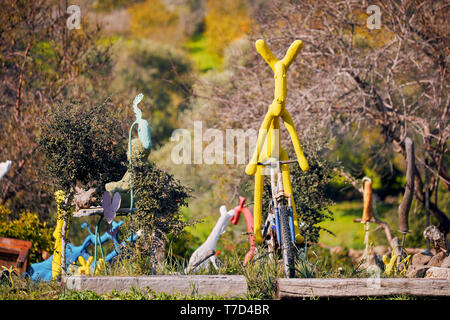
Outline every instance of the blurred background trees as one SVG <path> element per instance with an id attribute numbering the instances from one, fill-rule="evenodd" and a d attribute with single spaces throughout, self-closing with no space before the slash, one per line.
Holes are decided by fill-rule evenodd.
<path id="1" fill-rule="evenodd" d="M 3 180 L 0 186 L 0 204 L 6 204 L 13 209 L 28 208 L 48 213 L 47 207 L 50 202 L 49 194 L 43 186 L 44 181 L 39 169 L 43 161 L 42 156 L 38 151 L 38 138 L 41 122 L 47 115 L 52 104 L 65 100 L 72 96 L 77 96 L 79 100 L 89 99 L 95 85 L 97 95 L 101 92 L 103 81 L 110 71 L 109 48 L 96 43 L 99 34 L 96 26 L 84 25 L 81 29 L 69 30 L 66 25 L 67 19 L 66 8 L 57 1 L 32 1 L 8 0 L 1 2 L 0 8 L 2 12 L 0 24 L 0 67 L 2 71 L 0 75 L 0 94 L 1 98 L 0 113 L 0 158 L 13 160 L 12 170 Z"/>
<path id="2" fill-rule="evenodd" d="M 427 5 L 422 1 L 405 1 L 378 3 L 383 13 L 381 29 L 371 30 L 366 26 L 368 15 L 365 11 L 369 3 L 357 1 L 328 2 L 324 1 L 271 1 L 254 13 L 256 24 L 249 37 L 251 42 L 261 37 L 266 40 L 276 56 L 282 56 L 290 42 L 301 38 L 305 45 L 289 74 L 288 89 L 288 107 L 302 139 L 308 139 L 308 133 L 315 128 L 322 128 L 322 132 L 331 140 L 336 139 L 336 151 L 347 154 L 342 160 L 371 158 L 358 176 L 378 174 L 384 176 L 381 185 L 391 184 L 394 189 L 389 188 L 390 194 L 400 191 L 395 179 L 386 180 L 386 173 L 392 176 L 404 171 L 403 163 L 393 160 L 396 154 L 405 157 L 404 140 L 408 135 L 415 140 L 416 149 L 415 198 L 424 206 L 424 176 L 426 171 L 430 178 L 428 186 L 431 195 L 430 210 L 442 231 L 448 233 L 450 225 L 445 212 L 448 208 L 441 210 L 436 202 L 440 183 L 448 191 L 448 172 L 449 106 L 447 62 L 444 52 L 448 49 L 448 28 L 442 27 L 448 7 L 444 2 L 438 1 Z M 239 121 L 256 128 L 272 98 L 273 84 L 270 69 L 254 50 L 245 67 L 233 63 L 227 71 L 231 74 L 229 82 L 239 84 L 232 88 L 216 88 L 214 100 L 218 102 L 218 107 L 230 124 Z M 369 156 L 356 149 L 354 145 L 346 150 L 342 139 L 365 132 L 370 134 L 365 150 L 371 150 Z M 393 168 L 400 164 L 401 171 Z"/>
<path id="3" fill-rule="evenodd" d="M 151 123 L 154 146 L 149 158 L 192 189 L 192 200 L 180 210 L 186 218 L 202 218 L 206 223 L 187 228 L 192 246 L 204 240 L 217 217 L 219 205 L 225 204 L 230 208 L 237 205 L 237 195 L 244 195 L 251 210 L 253 193 L 247 186 L 251 181 L 240 164 L 174 166 L 170 159 L 172 143 L 169 139 L 174 128 L 192 128 L 193 120 L 202 120 L 204 128 L 257 129 L 273 97 L 273 73 L 254 48 L 254 40 L 263 37 L 279 58 L 294 39 L 301 39 L 305 46 L 289 70 L 287 107 L 305 144 L 317 133 L 329 143 L 329 152 L 309 155 L 320 163 L 339 161 L 341 166 L 356 179 L 368 176 L 372 179 L 378 214 L 396 228 L 396 212 L 405 184 L 404 140 L 407 135 L 414 140 L 416 151 L 416 184 L 411 226 L 416 225 L 412 237 L 421 245 L 420 229 L 425 225 L 425 188 L 429 189 L 432 221 L 445 231 L 449 228 L 449 160 L 448 29 L 447 24 L 448 6 L 444 1 L 398 0 L 389 2 L 288 0 L 219 1 L 215 0 L 114 0 L 78 1 L 83 16 L 81 29 L 69 30 L 66 25 L 66 3 L 58 1 L 39 1 L 6 0 L 1 2 L 0 33 L 0 161 L 13 160 L 13 167 L 0 184 L 0 203 L 16 213 L 26 209 L 39 213 L 41 221 L 54 216 L 52 188 L 43 175 L 47 160 L 37 147 L 43 126 L 56 106 L 75 100 L 88 108 L 108 99 L 106 111 L 117 125 L 114 135 L 118 147 L 126 151 L 127 132 L 134 116 L 131 106 L 132 98 L 141 91 L 146 96 L 142 104 L 143 117 Z M 325 220 L 315 223 L 336 233 L 336 228 L 352 228 L 344 219 L 357 214 L 361 195 L 342 177 L 334 174 L 316 194 L 323 193 L 337 204 L 329 208 L 335 215 L 334 226 Z M 377 4 L 381 10 L 381 29 L 367 29 L 367 6 Z M 234 242 L 242 238 L 239 232 L 232 232 L 229 236 Z M 322 233 L 319 240 L 334 241 Z M 306 187 L 299 179 L 299 189 Z M 288 138 L 284 130 L 281 137 Z"/>

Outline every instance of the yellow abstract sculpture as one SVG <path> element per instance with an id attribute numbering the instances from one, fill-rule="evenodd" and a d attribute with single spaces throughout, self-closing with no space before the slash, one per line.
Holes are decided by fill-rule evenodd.
<path id="1" fill-rule="evenodd" d="M 102 269 L 103 271 L 105 267 L 105 264 L 103 258 L 99 258 L 97 267 L 96 267 L 95 271 L 95 275 L 99 275 Z"/>
<path id="2" fill-rule="evenodd" d="M 393 253 L 392 254 L 390 261 L 387 255 L 383 255 L 382 260 L 385 266 L 385 274 L 389 276 L 392 274 L 396 275 L 399 274 L 405 276 L 408 268 L 411 263 L 412 255 L 407 254 L 405 258 L 403 259 L 402 259 L 398 257 L 400 256 Z"/>
<path id="3" fill-rule="evenodd" d="M 79 262 L 81 266 L 78 269 L 79 276 L 80 275 L 87 275 L 87 276 L 91 275 L 91 273 L 90 266 L 94 259 L 94 257 L 93 256 L 89 256 L 88 260 L 86 261 L 83 256 L 79 256 L 78 258 L 78 262 Z"/>
<path id="4" fill-rule="evenodd" d="M 62 206 L 65 200 L 65 192 L 62 190 L 57 190 L 54 194 L 57 206 L 57 223 L 55 229 L 53 233 L 53 237 L 55 240 L 54 250 L 52 262 L 52 279 L 58 278 L 61 274 L 61 260 L 62 238 L 62 230 L 64 222 L 64 218 L 65 212 Z M 68 224 L 66 232 L 68 231 L 69 222 Z"/>
<path id="5" fill-rule="evenodd" d="M 289 160 L 287 152 L 280 146 L 280 116 L 283 121 L 288 131 L 292 141 L 299 165 L 303 171 L 309 170 L 309 166 L 307 160 L 304 155 L 294 124 L 290 115 L 285 107 L 285 103 L 287 94 L 286 75 L 288 68 L 303 47 L 303 43 L 299 40 L 295 40 L 288 49 L 283 59 L 279 60 L 275 57 L 263 39 L 256 41 L 255 45 L 257 50 L 274 72 L 275 86 L 273 102 L 269 107 L 259 131 L 256 148 L 250 161 L 245 170 L 248 175 L 255 175 L 254 206 L 254 230 L 256 243 L 262 243 L 261 227 L 262 211 L 262 197 L 264 177 L 263 176 L 263 167 L 256 164 L 259 162 L 263 162 L 272 157 L 279 157 L 280 161 L 285 161 Z M 281 167 L 283 184 L 287 193 L 292 196 L 292 189 L 290 180 L 289 165 L 284 163 Z M 298 220 L 294 201 L 292 200 L 295 236 L 295 241 L 298 245 L 304 241 L 299 231 Z"/>

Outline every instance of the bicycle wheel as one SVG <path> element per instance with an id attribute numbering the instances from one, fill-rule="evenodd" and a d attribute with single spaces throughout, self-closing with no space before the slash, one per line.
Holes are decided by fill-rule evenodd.
<path id="1" fill-rule="evenodd" d="M 281 205 L 280 211 L 280 215 L 279 219 L 280 223 L 281 239 L 282 243 L 281 245 L 282 251 L 283 265 L 286 277 L 291 278 L 295 278 L 295 258 L 294 249 L 290 233 L 289 220 L 287 212 L 285 205 Z"/>
<path id="2" fill-rule="evenodd" d="M 277 243 L 275 239 L 276 237 L 274 233 L 274 230 L 272 229 L 273 225 L 270 220 L 269 216 L 268 216 L 265 223 L 263 231 L 263 237 L 264 243 L 267 248 L 270 260 L 275 260 L 275 255 L 276 251 Z"/>

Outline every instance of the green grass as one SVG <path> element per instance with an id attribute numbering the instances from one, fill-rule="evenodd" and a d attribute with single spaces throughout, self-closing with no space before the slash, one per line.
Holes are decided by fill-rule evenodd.
<path id="1" fill-rule="evenodd" d="M 231 298 L 217 295 L 200 295 L 196 294 L 188 295 L 178 294 L 156 293 L 148 288 L 140 289 L 132 288 L 127 292 L 112 291 L 104 294 L 99 294 L 93 291 L 86 290 L 82 291 L 69 290 L 56 281 L 44 282 L 37 284 L 28 279 L 12 275 L 12 284 L 4 277 L 0 282 L 0 300 L 181 300 L 221 300 Z M 208 275 L 223 274 L 236 274 L 246 276 L 248 287 L 247 295 L 232 298 L 238 300 L 263 300 L 276 298 L 276 279 L 283 277 L 282 264 L 270 259 L 262 247 L 255 257 L 255 262 L 245 267 L 241 265 L 247 248 L 242 246 L 220 255 L 222 263 L 218 270 L 211 268 L 199 273 Z M 356 266 L 351 262 L 345 251 L 337 254 L 331 254 L 330 251 L 314 244 L 308 251 L 308 257 L 299 255 L 296 265 L 298 278 L 364 278 L 369 276 L 365 271 L 358 271 Z M 126 261 L 125 259 L 115 267 L 109 266 L 110 275 L 129 275 L 133 276 L 141 274 L 136 259 Z M 158 269 L 158 274 L 184 274 L 186 262 L 170 256 L 165 261 Z M 389 297 L 356 297 L 348 299 L 367 300 L 376 300 L 380 299 L 399 300 L 422 299 L 421 297 L 401 296 L 393 296 Z M 304 299 L 318 300 L 317 296 Z M 123 267 L 131 264 L 132 268 Z"/>
<path id="2" fill-rule="evenodd" d="M 331 235 L 325 231 L 321 231 L 320 236 L 320 242 L 329 246 L 340 246 L 344 248 L 364 249 L 364 224 L 353 222 L 353 219 L 362 217 L 362 212 L 363 206 L 362 202 L 354 202 L 344 202 L 338 203 L 331 208 L 334 216 L 334 221 L 325 221 L 319 225 L 329 230 L 335 234 L 335 236 Z"/>
<path id="3" fill-rule="evenodd" d="M 364 249 L 364 224 L 352 222 L 354 219 L 362 217 L 363 205 L 362 200 L 360 201 L 348 201 L 337 203 L 330 208 L 333 213 L 334 219 L 333 221 L 326 220 L 319 225 L 329 230 L 335 234 L 335 236 L 331 235 L 325 231 L 321 231 L 319 242 L 329 246 L 339 246 L 343 248 Z M 390 223 L 392 230 L 396 230 L 394 225 L 391 221 L 392 219 L 396 220 L 396 210 L 391 206 L 380 202 L 376 204 L 375 209 L 378 218 Z M 381 229 L 375 231 L 376 225 L 371 223 L 370 228 L 370 241 L 374 243 L 374 245 L 387 245 L 384 233 Z M 390 219 L 386 219 L 388 215 Z"/>
<path id="4" fill-rule="evenodd" d="M 194 35 L 186 45 L 189 55 L 192 59 L 196 68 L 201 72 L 205 72 L 212 69 L 219 67 L 221 64 L 221 58 L 217 55 L 210 52 L 207 48 L 206 43 L 206 39 L 202 34 Z"/>
<path id="5" fill-rule="evenodd" d="M 352 222 L 354 218 L 359 218 L 362 214 L 362 202 L 341 202 L 332 207 L 334 214 L 335 220 L 322 223 L 323 226 L 336 233 L 336 237 L 331 236 L 326 233 L 322 233 L 320 242 L 330 246 L 343 246 L 342 252 L 332 254 L 326 249 L 318 245 L 314 245 L 308 248 L 308 256 L 300 255 L 296 261 L 297 276 L 305 278 L 360 278 L 369 276 L 366 272 L 358 270 L 358 266 L 354 264 L 348 254 L 348 248 L 363 248 L 364 227 L 360 224 Z M 254 263 L 244 267 L 242 262 L 248 249 L 248 238 L 239 231 L 230 227 L 227 232 L 223 234 L 217 247 L 222 264 L 218 270 L 211 268 L 200 274 L 233 274 L 246 276 L 248 286 L 247 296 L 233 298 L 236 299 L 253 300 L 276 299 L 276 280 L 284 276 L 281 264 L 269 259 L 264 249 L 260 248 L 255 258 L 261 258 Z M 172 300 L 204 299 L 212 300 L 229 298 L 216 295 L 189 295 L 156 293 L 148 289 L 137 289 L 133 288 L 128 292 L 113 291 L 101 295 L 91 291 L 75 291 L 66 289 L 57 282 L 43 282 L 36 284 L 29 280 L 13 276 L 14 282 L 12 286 L 4 278 L 0 283 L 0 300 L 17 300 L 21 299 L 32 300 L 44 299 L 49 300 Z M 119 258 L 116 264 L 108 266 L 108 275 L 115 276 L 122 275 L 135 276 L 145 274 L 150 274 L 149 263 L 146 258 L 133 254 L 131 259 Z M 188 262 L 170 249 L 166 259 L 158 268 L 158 274 L 183 274 Z M 391 297 L 357 297 L 352 299 L 380 299 L 409 300 L 418 298 L 407 296 L 393 296 Z M 211 221 L 205 221 L 205 225 L 199 224 L 196 231 L 201 234 L 206 231 L 208 225 L 212 226 L 215 219 Z M 377 209 L 382 218 L 386 209 L 380 205 Z M 217 212 L 212 217 L 217 218 Z"/>

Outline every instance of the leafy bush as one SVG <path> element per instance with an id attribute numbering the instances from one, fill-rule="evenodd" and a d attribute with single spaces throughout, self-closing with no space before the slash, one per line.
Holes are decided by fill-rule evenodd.
<path id="1" fill-rule="evenodd" d="M 138 238 L 133 257 L 138 263 L 144 263 L 140 266 L 141 272 L 148 272 L 148 267 L 150 262 L 154 265 L 157 252 L 160 254 L 164 252 L 165 243 L 168 239 L 169 234 L 173 238 L 180 234 L 189 223 L 184 220 L 180 207 L 186 206 L 190 190 L 182 185 L 170 174 L 160 169 L 152 162 L 138 160 L 131 167 L 133 178 L 133 188 L 136 199 L 135 203 L 136 211 L 132 214 L 127 222 L 128 229 L 133 233 L 142 232 L 142 236 Z M 161 260 L 160 256 L 157 260 Z"/>
<path id="2" fill-rule="evenodd" d="M 57 186 L 69 191 L 79 182 L 84 187 L 98 186 L 103 190 L 103 185 L 107 182 L 119 180 L 126 170 L 124 163 L 126 159 L 126 153 L 119 140 L 125 136 L 121 128 L 119 120 L 111 116 L 106 102 L 102 104 L 90 105 L 75 103 L 56 106 L 43 126 L 39 146 L 47 161 L 46 170 L 48 174 Z"/>
<path id="3" fill-rule="evenodd" d="M 11 211 L 4 206 L 0 206 L 0 237 L 12 238 L 30 241 L 32 242 L 32 247 L 29 255 L 31 264 L 42 260 L 41 253 L 45 251 L 51 252 L 53 246 L 52 229 L 47 227 L 46 222 L 42 223 L 39 220 L 38 214 L 29 212 L 23 212 L 18 219 L 13 219 Z"/>
<path id="4" fill-rule="evenodd" d="M 331 195 L 326 192 L 328 183 L 332 179 L 334 164 L 325 158 L 325 152 L 327 151 L 326 144 L 322 139 L 312 139 L 312 141 L 308 141 L 304 146 L 310 169 L 304 173 L 297 164 L 293 164 L 291 172 L 291 178 L 295 204 L 296 204 L 296 209 L 301 221 L 305 224 L 302 231 L 303 234 L 308 241 L 317 242 L 319 239 L 319 234 L 321 230 L 331 232 L 318 225 L 323 221 L 329 219 L 333 220 L 333 214 L 329 207 L 334 204 L 331 199 Z"/>

